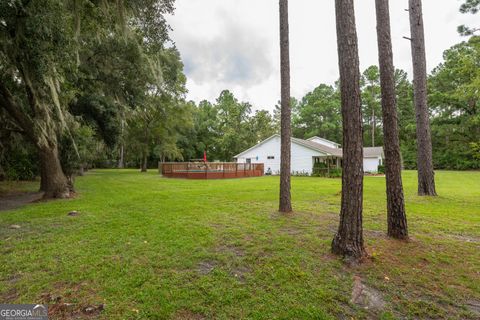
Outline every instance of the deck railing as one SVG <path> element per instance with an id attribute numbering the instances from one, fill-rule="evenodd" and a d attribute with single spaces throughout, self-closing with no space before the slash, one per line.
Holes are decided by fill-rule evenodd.
<path id="1" fill-rule="evenodd" d="M 241 163 L 219 162 L 204 163 L 202 162 L 173 162 L 165 163 L 159 162 L 159 173 L 166 177 L 177 178 L 200 179 L 221 179 L 230 178 L 253 177 L 263 176 L 264 172 L 264 163 Z"/>

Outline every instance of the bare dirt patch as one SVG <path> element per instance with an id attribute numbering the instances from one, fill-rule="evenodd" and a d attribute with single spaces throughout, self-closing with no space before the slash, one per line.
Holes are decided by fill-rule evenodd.
<path id="1" fill-rule="evenodd" d="M 480 317 L 480 301 L 470 300 L 471 301 L 467 301 L 466 306 L 469 311 L 475 315 Z"/>
<path id="2" fill-rule="evenodd" d="M 12 210 L 27 204 L 41 200 L 43 196 L 43 192 L 28 192 L 24 193 L 14 193 L 0 196 L 0 211 Z"/>
<path id="3" fill-rule="evenodd" d="M 98 318 L 105 308 L 101 298 L 96 293 L 96 292 L 89 283 L 85 282 L 76 283 L 60 282 L 55 282 L 52 287 L 52 291 L 45 293 L 40 296 L 40 300 L 43 303 L 48 304 L 48 312 L 51 319 L 85 319 Z"/>
<path id="4" fill-rule="evenodd" d="M 247 280 L 246 279 L 247 274 L 251 273 L 252 270 L 248 267 L 244 266 L 239 266 L 234 268 L 233 268 L 230 273 L 230 274 L 240 282 L 243 283 Z"/>
<path id="5" fill-rule="evenodd" d="M 79 291 L 86 290 L 92 293 L 92 297 L 96 295 L 94 293 L 85 282 L 68 287 L 68 293 L 64 296 L 52 293 L 46 293 L 41 295 L 41 301 L 49 306 L 48 309 L 48 313 L 51 319 L 82 319 L 97 318 L 104 309 L 105 307 L 103 303 L 98 303 L 91 304 L 87 302 L 72 303 L 69 301 L 75 301 Z M 59 283 L 55 284 L 55 288 L 61 292 L 66 290 L 66 283 Z"/>
<path id="6" fill-rule="evenodd" d="M 387 235 L 385 231 L 376 230 L 372 230 L 364 229 L 364 236 L 369 237 L 367 238 L 384 239 L 388 239 Z"/>
<path id="7" fill-rule="evenodd" d="M 352 292 L 351 302 L 367 310 L 380 311 L 384 309 L 385 303 L 382 294 L 377 290 L 373 288 L 369 287 L 364 284 L 359 276 L 354 276 L 354 283 L 353 287 Z"/>
<path id="8" fill-rule="evenodd" d="M 459 241 L 464 242 L 471 243 L 480 244 L 480 238 L 472 236 L 461 235 L 455 234 L 444 234 L 446 235 L 439 236 L 435 236 L 435 238 L 444 239 L 450 239 Z"/>
<path id="9" fill-rule="evenodd" d="M 284 233 L 291 236 L 297 236 L 302 234 L 306 232 L 305 231 L 293 226 L 288 226 L 281 229 L 280 228 L 280 232 Z"/>
<path id="10" fill-rule="evenodd" d="M 245 256 L 245 250 L 239 246 L 233 245 L 221 245 L 223 246 L 219 246 L 216 250 L 217 252 L 226 253 L 230 253 L 237 257 L 241 257 Z"/>
<path id="11" fill-rule="evenodd" d="M 195 313 L 189 310 L 179 310 L 173 315 L 172 319 L 177 320 L 201 320 L 206 319 L 204 316 L 198 313 Z"/>
<path id="12" fill-rule="evenodd" d="M 19 295 L 16 289 L 14 288 L 12 288 L 2 293 L 0 293 L 0 301 L 2 301 L 2 303 L 11 303 L 16 300 L 19 296 Z"/>
<path id="13" fill-rule="evenodd" d="M 94 305 L 81 305 L 79 304 L 65 303 L 61 301 L 53 304 L 49 304 L 48 314 L 51 319 L 76 319 L 97 318 L 104 309 L 104 304 Z"/>
<path id="14" fill-rule="evenodd" d="M 216 268 L 217 264 L 217 262 L 213 260 L 204 260 L 206 261 L 201 261 L 197 266 L 197 272 L 202 275 L 206 275 L 210 273 Z"/>

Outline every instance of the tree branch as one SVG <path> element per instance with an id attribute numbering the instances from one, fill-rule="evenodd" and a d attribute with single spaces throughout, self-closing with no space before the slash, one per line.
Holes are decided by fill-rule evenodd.
<path id="1" fill-rule="evenodd" d="M 20 111 L 21 107 L 16 103 L 13 97 L 8 89 L 0 79 L 0 107 L 3 107 L 7 112 L 13 119 L 18 126 L 24 131 L 23 133 L 31 140 L 36 144 L 36 140 L 33 128 L 33 123 L 30 118 Z"/>

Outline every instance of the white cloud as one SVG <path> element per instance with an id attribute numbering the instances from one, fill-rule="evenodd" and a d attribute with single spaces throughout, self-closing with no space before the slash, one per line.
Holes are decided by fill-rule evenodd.
<path id="1" fill-rule="evenodd" d="M 278 0 L 177 0 L 176 14 L 168 19 L 173 29 L 172 37 L 180 51 L 186 67 L 188 93 L 188 98 L 197 101 L 205 99 L 213 101 L 224 88 L 234 92 L 239 99 L 251 102 L 255 108 L 273 109 L 280 96 L 278 28 Z M 334 1 L 302 0 L 290 0 L 291 81 L 292 95 L 299 98 L 321 83 L 333 84 L 338 77 Z M 456 32 L 456 27 L 461 24 L 475 25 L 477 16 L 463 15 L 458 12 L 461 0 L 424 0 L 424 13 L 428 67 L 431 70 L 441 62 L 443 51 L 453 45 L 463 40 Z M 356 0 L 356 12 L 361 70 L 377 62 L 376 24 L 375 19 L 374 0 Z M 408 7 L 408 0 L 391 0 L 390 4 L 391 8 L 393 47 L 396 67 L 404 69 L 411 75 L 410 42 L 402 38 L 409 35 L 409 22 L 408 13 L 404 9 Z"/>

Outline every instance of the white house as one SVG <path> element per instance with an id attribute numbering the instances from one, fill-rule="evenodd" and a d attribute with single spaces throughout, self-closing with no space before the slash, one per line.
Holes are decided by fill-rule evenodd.
<path id="1" fill-rule="evenodd" d="M 292 173 L 306 173 L 311 174 L 315 163 L 325 163 L 330 167 L 335 167 L 340 168 L 343 155 L 339 144 L 319 137 L 313 137 L 307 140 L 295 138 L 291 138 L 291 167 Z M 278 174 L 280 170 L 280 150 L 281 140 L 279 134 L 275 134 L 267 139 L 235 156 L 236 162 L 241 163 L 264 163 L 265 173 L 269 168 L 273 174 Z M 364 156 L 363 163 L 365 172 L 377 172 L 378 166 L 383 164 L 384 154 L 382 147 L 369 147 L 364 149 Z"/>

